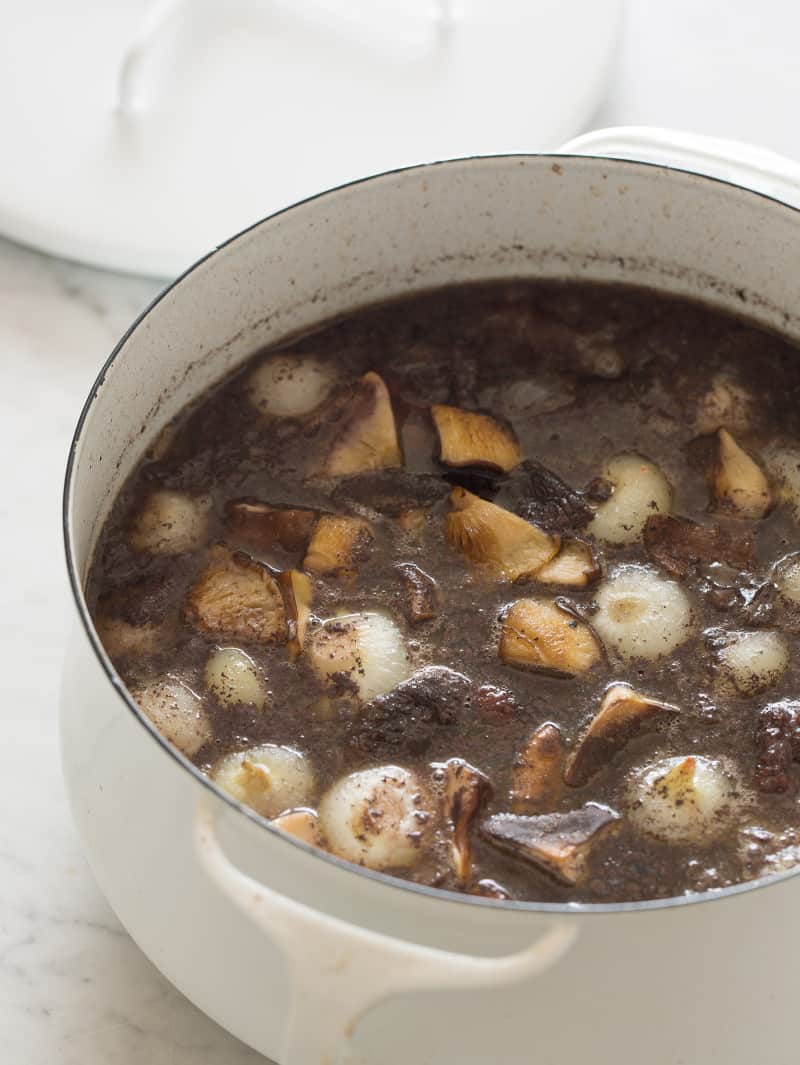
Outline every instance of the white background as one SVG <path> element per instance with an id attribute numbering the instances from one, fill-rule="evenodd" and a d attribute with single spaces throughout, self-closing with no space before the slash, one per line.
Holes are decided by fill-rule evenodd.
<path id="1" fill-rule="evenodd" d="M 0 614 L 0 688 L 5 719 L 0 748 L 0 1060 L 9 1065 L 243 1065 L 261 1060 L 200 1015 L 159 976 L 124 933 L 93 884 L 68 815 L 58 766 L 57 713 L 59 673 L 70 612 L 63 567 L 60 526 L 60 491 L 67 446 L 79 409 L 99 366 L 124 328 L 160 287 L 155 282 L 108 275 L 55 261 L 0 240 L 0 543 L 2 547 Z M 626 36 L 608 101 L 600 107 L 595 125 L 626 123 L 669 125 L 757 142 L 800 158 L 798 39 L 800 35 L 800 5 L 780 0 L 710 2 L 631 0 Z"/>

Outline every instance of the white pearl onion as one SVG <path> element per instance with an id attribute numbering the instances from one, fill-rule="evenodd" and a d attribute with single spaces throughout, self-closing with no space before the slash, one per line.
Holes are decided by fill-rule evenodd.
<path id="1" fill-rule="evenodd" d="M 210 655 L 205 668 L 205 681 L 207 687 L 224 706 L 233 706 L 243 704 L 263 709 L 267 699 L 267 692 L 253 661 L 247 654 L 235 647 L 225 647 L 217 650 Z"/>
<path id="2" fill-rule="evenodd" d="M 212 779 L 234 798 L 266 818 L 272 818 L 291 808 L 310 805 L 313 800 L 316 786 L 315 775 L 308 759 L 301 753 L 291 748 L 268 744 L 230 754 L 217 763 L 212 772 Z"/>
<path id="3" fill-rule="evenodd" d="M 267 358 L 249 377 L 249 394 L 252 404 L 265 413 L 279 417 L 298 417 L 308 414 L 321 404 L 330 392 L 334 382 L 334 372 L 331 366 L 312 357 L 286 354 L 277 354 Z"/>
<path id="4" fill-rule="evenodd" d="M 784 672 L 789 662 L 789 650 L 784 638 L 776 632 L 758 630 L 731 633 L 729 642 L 718 651 L 718 660 L 724 674 L 728 675 L 737 689 L 745 695 L 757 694 L 774 684 Z"/>
<path id="5" fill-rule="evenodd" d="M 598 506 L 587 530 L 599 539 L 614 545 L 631 544 L 640 541 L 647 518 L 654 514 L 669 513 L 672 503 L 672 489 L 667 479 L 659 468 L 651 461 L 636 453 L 624 453 L 609 460 L 604 467 L 601 476 L 615 487 L 610 498 Z"/>
<path id="6" fill-rule="evenodd" d="M 212 736 L 212 729 L 201 700 L 189 687 L 176 678 L 168 676 L 132 690 L 131 694 L 142 710 L 166 739 L 188 757 L 193 757 Z"/>
<path id="7" fill-rule="evenodd" d="M 685 591 L 677 582 L 664 578 L 656 571 L 648 567 L 631 564 L 618 567 L 598 588 L 596 599 L 599 609 L 592 619 L 592 623 L 609 651 L 616 653 L 623 660 L 641 658 L 654 660 L 671 652 L 687 639 L 691 631 L 693 617 L 690 601 Z"/>
<path id="8" fill-rule="evenodd" d="M 696 840 L 715 833 L 715 829 L 724 829 L 741 800 L 741 791 L 738 779 L 719 761 L 700 756 L 668 758 L 649 766 L 634 778 L 628 792 L 630 803 L 629 817 L 632 823 L 642 831 L 668 841 L 687 841 Z"/>
<path id="9" fill-rule="evenodd" d="M 376 870 L 409 867 L 417 863 L 423 854 L 422 838 L 431 828 L 431 804 L 416 775 L 402 768 L 389 765 L 356 772 L 341 779 L 324 795 L 319 805 L 320 826 L 331 851 L 343 858 Z"/>
<path id="10" fill-rule="evenodd" d="M 347 673 L 355 685 L 360 698 L 365 701 L 390 690 L 406 679 L 411 674 L 411 666 L 402 632 L 390 618 L 381 613 L 366 612 L 330 618 L 313 634 L 308 644 L 306 653 L 309 663 L 322 680 L 327 680 L 334 674 Z"/>
<path id="11" fill-rule="evenodd" d="M 179 492 L 163 489 L 151 493 L 145 501 L 142 510 L 135 516 L 129 541 L 135 550 L 156 555 L 175 555 L 199 549 L 204 543 L 207 536 L 209 504 L 207 499 L 201 499 Z"/>

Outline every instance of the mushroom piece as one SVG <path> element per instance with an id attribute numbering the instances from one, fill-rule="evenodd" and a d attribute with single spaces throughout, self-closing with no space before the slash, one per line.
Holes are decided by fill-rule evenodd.
<path id="1" fill-rule="evenodd" d="M 597 506 L 594 517 L 588 527 L 588 531 L 601 540 L 613 545 L 628 545 L 638 542 L 641 538 L 647 519 L 655 513 L 668 513 L 672 505 L 672 487 L 660 468 L 648 459 L 636 453 L 623 453 L 608 461 L 601 472 L 602 480 L 611 484 L 613 492 L 609 498 Z"/>
<path id="2" fill-rule="evenodd" d="M 323 475 L 334 477 L 351 475 L 370 470 L 402 465 L 402 457 L 390 397 L 384 381 L 377 373 L 368 372 L 361 379 L 343 417 L 344 423 L 337 436 L 322 470 Z"/>
<path id="3" fill-rule="evenodd" d="M 188 592 L 185 608 L 185 617 L 192 626 L 211 636 L 255 642 L 268 642 L 286 639 L 286 620 L 282 597 L 277 583 L 267 568 L 241 553 L 231 551 L 223 545 L 216 545 L 209 551 L 208 563 Z"/>
<path id="4" fill-rule="evenodd" d="M 211 724 L 200 697 L 178 678 L 169 675 L 142 686 L 131 688 L 131 695 L 140 708 L 164 737 L 187 757 L 192 758 L 212 737 Z"/>
<path id="5" fill-rule="evenodd" d="M 302 652 L 305 642 L 310 615 L 310 609 L 313 597 L 313 585 L 308 575 L 297 570 L 289 570 L 279 574 L 277 579 L 283 596 L 288 635 L 288 650 L 292 659 L 296 660 Z"/>
<path id="6" fill-rule="evenodd" d="M 405 594 L 405 613 L 410 623 L 417 624 L 434 618 L 439 614 L 441 607 L 441 593 L 437 582 L 415 563 L 398 563 L 395 568 L 403 583 Z"/>
<path id="7" fill-rule="evenodd" d="M 440 449 L 440 459 L 443 464 L 454 467 L 476 466 L 507 473 L 521 462 L 521 453 L 518 441 L 511 430 L 488 415 L 445 405 L 434 405 L 430 410 L 439 437 Z"/>
<path id="8" fill-rule="evenodd" d="M 609 807 L 595 803 L 589 803 L 575 811 L 529 816 L 503 813 L 492 816 L 482 823 L 481 830 L 485 838 L 500 849 L 533 864 L 562 883 L 573 887 L 587 876 L 587 862 L 592 846 L 619 822 L 619 815 Z"/>
<path id="9" fill-rule="evenodd" d="M 633 778 L 628 790 L 630 806 L 628 818 L 640 831 L 666 841 L 683 842 L 702 839 L 725 831 L 741 798 L 741 788 L 733 772 L 720 761 L 700 756 L 667 758 L 647 767 Z"/>
<path id="10" fill-rule="evenodd" d="M 571 540 L 563 542 L 557 555 L 536 573 L 535 578 L 536 583 L 575 588 L 583 588 L 600 577 L 602 571 L 595 552 L 589 543 L 578 540 Z"/>
<path id="11" fill-rule="evenodd" d="M 717 457 L 711 473 L 714 502 L 719 509 L 736 517 L 746 519 L 762 519 L 773 507 L 773 497 L 766 475 L 752 457 L 744 451 L 727 429 L 721 428 L 717 432 L 718 450 Z"/>
<path id="12" fill-rule="evenodd" d="M 351 722 L 349 736 L 351 747 L 372 756 L 394 758 L 401 755 L 418 756 L 426 751 L 435 737 L 444 730 L 452 730 L 462 722 L 471 697 L 471 683 L 468 677 L 447 667 L 431 665 L 418 670 L 390 690 L 371 699 Z"/>
<path id="13" fill-rule="evenodd" d="M 318 815 L 314 810 L 303 808 L 290 810 L 272 819 L 271 823 L 285 832 L 319 849 L 326 849 L 326 843 L 320 828 Z"/>
<path id="14" fill-rule="evenodd" d="M 501 497 L 506 506 L 516 514 L 547 532 L 563 534 L 578 531 L 584 528 L 594 515 L 594 511 L 586 494 L 575 489 L 551 470 L 540 463 L 527 459 L 519 469 L 501 488 Z"/>
<path id="15" fill-rule="evenodd" d="M 269 355 L 250 375 L 248 381 L 248 395 L 251 403 L 264 414 L 287 418 L 298 418 L 310 413 L 320 406 L 330 393 L 337 377 L 334 367 L 311 356 L 288 352 Z"/>
<path id="16" fill-rule="evenodd" d="M 108 656 L 115 662 L 142 658 L 155 654 L 166 644 L 170 629 L 166 623 L 154 623 L 132 624 L 120 618 L 104 615 L 95 619 L 95 627 Z"/>
<path id="17" fill-rule="evenodd" d="M 499 725 L 512 721 L 520 715 L 521 709 L 513 692 L 506 688 L 493 684 L 485 683 L 480 686 L 475 694 L 475 706 L 480 717 L 489 723 Z"/>
<path id="18" fill-rule="evenodd" d="M 705 435 L 726 427 L 737 432 L 745 432 L 750 429 L 754 418 L 755 406 L 753 397 L 746 389 L 729 376 L 724 374 L 718 374 L 713 377 L 710 388 L 700 397 L 695 420 L 695 428 L 698 434 Z"/>
<path id="19" fill-rule="evenodd" d="M 536 729 L 514 760 L 512 768 L 511 802 L 514 813 L 531 813 L 544 806 L 552 806 L 563 790 L 563 776 L 566 762 L 567 750 L 559 727 L 551 722 L 545 722 Z"/>
<path id="20" fill-rule="evenodd" d="M 242 499 L 228 502 L 225 507 L 226 531 L 232 540 L 252 550 L 266 552 L 279 548 L 287 552 L 298 553 L 305 552 L 317 516 L 312 510 L 273 507 L 254 499 Z"/>
<path id="21" fill-rule="evenodd" d="M 301 752 L 288 747 L 268 744 L 233 753 L 220 760 L 211 771 L 212 780 L 235 799 L 266 818 L 272 818 L 293 808 L 307 805 L 313 800 L 316 787 L 315 775 L 309 761 Z"/>
<path id="22" fill-rule="evenodd" d="M 751 534 L 732 533 L 717 526 L 704 526 L 684 518 L 664 514 L 650 516 L 645 525 L 643 538 L 646 551 L 651 559 L 674 576 L 685 577 L 693 567 L 703 564 L 725 563 L 733 567 L 749 570 L 755 563 L 755 544 Z"/>
<path id="23" fill-rule="evenodd" d="M 599 587 L 596 594 L 597 612 L 593 615 L 592 622 L 606 647 L 624 661 L 639 659 L 655 660 L 672 652 L 690 636 L 692 628 L 693 612 L 687 592 L 677 582 L 666 579 L 652 568 L 631 564 L 617 567 Z"/>
<path id="24" fill-rule="evenodd" d="M 424 852 L 423 844 L 433 830 L 433 804 L 416 774 L 398 766 L 388 765 L 355 772 L 339 780 L 323 797 L 319 805 L 320 825 L 331 851 L 340 857 L 375 870 L 410 868 L 418 863 Z"/>
<path id="25" fill-rule="evenodd" d="M 678 712 L 677 707 L 658 701 L 640 693 L 626 683 L 617 683 L 608 688 L 602 698 L 598 712 L 592 719 L 570 759 L 564 775 L 565 782 L 573 788 L 584 785 L 638 734 L 656 727 L 663 721 L 672 717 Z"/>
<path id="26" fill-rule="evenodd" d="M 432 764 L 435 784 L 441 793 L 443 822 L 450 839 L 449 847 L 451 864 L 459 885 L 465 885 L 472 874 L 472 853 L 471 834 L 473 826 L 483 804 L 491 797 L 493 790 L 490 780 L 483 773 L 462 759 L 452 758 L 445 762 Z"/>
<path id="27" fill-rule="evenodd" d="M 460 487 L 455 487 L 450 497 L 453 508 L 446 517 L 446 533 L 448 541 L 472 561 L 486 566 L 488 573 L 494 577 L 517 581 L 534 577 L 560 550 L 560 538 L 549 535 L 534 525 L 504 509 L 477 496 Z"/>
<path id="28" fill-rule="evenodd" d="M 426 526 L 428 521 L 428 511 L 423 508 L 408 508 L 396 515 L 394 519 L 398 526 L 408 535 L 414 537 L 418 536 Z"/>
<path id="29" fill-rule="evenodd" d="M 522 599 L 515 602 L 502 620 L 499 655 L 504 663 L 520 668 L 532 668 L 569 676 L 586 673 L 603 658 L 601 645 L 589 625 L 575 616 L 557 602 L 533 599 Z"/>
<path id="30" fill-rule="evenodd" d="M 755 738 L 757 757 L 755 783 L 758 791 L 769 794 L 784 793 L 789 790 L 791 782 L 790 770 L 793 762 L 800 761 L 800 703 L 792 700 L 784 700 L 766 706 L 758 714 Z"/>
<path id="31" fill-rule="evenodd" d="M 182 492 L 160 489 L 148 494 L 141 510 L 135 515 L 129 535 L 129 542 L 134 551 L 156 555 L 177 555 L 197 550 L 204 545 L 207 536 L 210 501 L 205 498 L 197 498 Z"/>
<path id="32" fill-rule="evenodd" d="M 404 638 L 396 624 L 386 615 L 374 611 L 335 617 L 327 620 L 309 638 L 306 653 L 307 661 L 317 675 L 326 685 L 331 695 L 353 695 L 364 701 L 389 691 L 410 676 L 411 668 Z"/>
<path id="33" fill-rule="evenodd" d="M 321 576 L 352 576 L 357 562 L 364 557 L 372 540 L 372 532 L 368 522 L 360 518 L 334 515 L 322 515 L 317 522 L 303 562 L 303 569 Z"/>
<path id="34" fill-rule="evenodd" d="M 785 639 L 777 632 L 765 630 L 716 633 L 713 638 L 717 646 L 717 661 L 725 679 L 729 679 L 742 695 L 754 695 L 769 688 L 779 680 L 789 664 L 789 650 Z"/>
<path id="35" fill-rule="evenodd" d="M 206 664 L 204 676 L 207 689 L 214 694 L 219 702 L 226 707 L 242 705 L 252 706 L 259 710 L 263 709 L 267 701 L 267 692 L 254 662 L 247 654 L 235 647 L 218 648 L 212 653 Z"/>

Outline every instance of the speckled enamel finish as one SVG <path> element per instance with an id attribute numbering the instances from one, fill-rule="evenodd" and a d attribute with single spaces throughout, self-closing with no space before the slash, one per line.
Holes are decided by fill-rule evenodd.
<path id="1" fill-rule="evenodd" d="M 735 187 L 651 165 L 588 158 L 528 156 L 458 161 L 389 174 L 325 194 L 261 223 L 218 250 L 165 293 L 123 339 L 92 396 L 77 434 L 67 487 L 68 551 L 81 624 L 77 625 L 65 672 L 62 729 L 65 772 L 73 808 L 98 881 L 126 927 L 155 964 L 196 1004 L 245 1041 L 285 1065 L 322 1063 L 348 1012 L 371 1001 L 343 993 L 349 982 L 347 927 L 445 950 L 486 956 L 519 951 L 555 928 L 569 929 L 570 948 L 554 952 L 548 973 L 454 992 L 455 971 L 426 981 L 422 955 L 415 985 L 441 991 L 391 998 L 363 1018 L 349 1051 L 353 1060 L 382 1065 L 456 1063 L 640 1065 L 790 1065 L 798 975 L 800 879 L 790 875 L 698 903 L 574 909 L 456 899 L 353 870 L 277 834 L 220 796 L 161 742 L 126 699 L 87 622 L 80 588 L 96 535 L 115 491 L 162 425 L 188 400 L 260 347 L 373 300 L 449 282 L 495 277 L 540 276 L 629 281 L 704 299 L 800 337 L 800 212 Z M 222 881 L 212 883 L 195 823 L 198 806 L 215 817 L 217 833 L 231 861 L 269 891 L 231 902 Z M 298 901 L 318 916 L 278 946 L 255 925 L 271 890 Z M 328 921 L 342 953 L 338 972 L 304 932 Z M 375 938 L 371 962 L 390 976 L 398 955 Z M 292 1038 L 285 1036 L 290 976 L 300 987 Z M 303 1027 L 325 1035 L 303 1040 Z"/>

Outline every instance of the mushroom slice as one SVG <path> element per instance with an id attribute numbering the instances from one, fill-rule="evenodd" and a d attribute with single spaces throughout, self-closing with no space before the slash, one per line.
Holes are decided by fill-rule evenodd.
<path id="1" fill-rule="evenodd" d="M 251 373 L 247 383 L 250 402 L 263 413 L 278 417 L 299 417 L 311 413 L 328 397 L 335 380 L 335 371 L 333 367 L 311 356 L 288 352 L 270 355 Z"/>
<path id="2" fill-rule="evenodd" d="M 228 502 L 225 509 L 227 531 L 231 539 L 253 550 L 267 552 L 277 547 L 289 552 L 303 552 L 308 544 L 316 517 L 314 511 L 302 509 L 276 508 L 254 499 L 242 499 Z"/>
<path id="3" fill-rule="evenodd" d="M 287 570 L 278 575 L 278 582 L 283 596 L 288 632 L 288 649 L 292 660 L 297 659 L 302 652 L 305 641 L 310 615 L 310 609 L 313 597 L 313 585 L 308 575 L 297 570 Z"/>
<path id="4" fill-rule="evenodd" d="M 185 606 L 185 618 L 194 627 L 210 636 L 239 639 L 252 642 L 265 642 L 283 640 L 286 635 L 286 620 L 282 597 L 277 582 L 265 567 L 241 553 L 234 553 L 223 545 L 217 545 L 209 551 L 207 565 L 189 590 Z"/>
<path id="5" fill-rule="evenodd" d="M 166 643 L 170 629 L 166 623 L 154 623 L 132 624 L 122 619 L 109 616 L 99 616 L 95 622 L 96 630 L 109 657 L 115 662 L 130 659 L 140 659 L 157 653 Z"/>
<path id="6" fill-rule="evenodd" d="M 693 567 L 702 564 L 724 563 L 742 569 L 750 569 L 755 563 L 755 544 L 751 534 L 732 533 L 717 526 L 704 526 L 687 519 L 667 514 L 660 514 L 649 517 L 644 528 L 644 545 L 649 557 L 674 576 L 685 577 Z"/>
<path id="7" fill-rule="evenodd" d="M 294 807 L 304 806 L 313 799 L 316 788 L 316 778 L 308 759 L 298 751 L 288 747 L 267 744 L 230 754 L 219 761 L 214 767 L 211 774 L 213 780 L 238 801 L 254 810 L 263 817 L 272 818 Z"/>
<path id="8" fill-rule="evenodd" d="M 204 674 L 206 686 L 225 707 L 232 707 L 241 705 L 252 706 L 259 710 L 263 709 L 267 701 L 267 691 L 253 660 L 242 651 L 234 647 L 220 648 L 213 652 L 207 661 Z"/>
<path id="9" fill-rule="evenodd" d="M 135 551 L 157 555 L 178 555 L 196 550 L 203 546 L 207 535 L 210 501 L 205 498 L 197 498 L 184 493 L 165 489 L 161 489 L 151 493 L 134 519 L 129 536 L 130 545 Z"/>
<path id="10" fill-rule="evenodd" d="M 678 712 L 676 707 L 651 698 L 636 691 L 629 684 L 617 683 L 608 688 L 602 698 L 599 710 L 592 720 L 573 753 L 566 768 L 564 779 L 567 784 L 574 787 L 582 786 L 614 757 L 635 735 L 655 727 L 665 718 L 671 717 Z"/>
<path id="11" fill-rule="evenodd" d="M 485 838 L 502 850 L 535 865 L 568 886 L 575 886 L 587 875 L 587 860 L 592 846 L 619 822 L 619 815 L 609 807 L 595 803 L 589 803 L 575 811 L 529 816 L 510 814 L 494 815 L 482 823 L 481 830 Z"/>
<path id="12" fill-rule="evenodd" d="M 754 695 L 772 686 L 784 673 L 789 663 L 789 649 L 783 636 L 776 632 L 763 630 L 728 632 L 719 633 L 719 629 L 714 631 L 713 642 L 717 643 L 717 656 L 719 665 L 725 678 L 730 680 L 738 691 L 745 695 Z"/>
<path id="13" fill-rule="evenodd" d="M 320 828 L 318 815 L 314 810 L 305 808 L 296 808 L 288 811 L 273 819 L 271 823 L 285 832 L 311 845 L 324 850 L 326 845 Z"/>
<path id="14" fill-rule="evenodd" d="M 439 436 L 440 448 L 440 459 L 443 464 L 454 467 L 478 466 L 507 473 L 521 462 L 521 450 L 513 432 L 490 416 L 445 405 L 433 405 L 431 412 Z"/>
<path id="15" fill-rule="evenodd" d="M 471 830 L 482 806 L 491 796 L 493 791 L 491 783 L 485 775 L 462 759 L 452 758 L 442 763 L 433 763 L 434 780 L 442 793 L 443 820 L 450 837 L 450 860 L 459 885 L 464 885 L 470 878 L 472 867 Z"/>
<path id="16" fill-rule="evenodd" d="M 493 576 L 514 581 L 531 578 L 537 574 L 543 566 L 556 556 L 561 542 L 558 536 L 550 536 L 534 525 L 504 509 L 479 497 L 460 487 L 455 487 L 450 497 L 453 508 L 446 518 L 446 534 L 450 543 L 473 562 L 486 565 L 488 570 Z"/>
<path id="17" fill-rule="evenodd" d="M 646 521 L 653 513 L 668 513 L 672 505 L 672 488 L 662 471 L 650 460 L 636 453 L 623 453 L 609 460 L 602 470 L 601 479 L 611 484 L 614 493 L 604 502 L 600 503 L 587 530 L 599 539 L 613 545 L 628 545 L 638 542 L 641 538 Z"/>
<path id="18" fill-rule="evenodd" d="M 599 578 L 602 572 L 595 552 L 589 543 L 578 540 L 563 541 L 558 554 L 535 574 L 536 583 L 575 588 L 582 588 Z"/>
<path id="19" fill-rule="evenodd" d="M 374 611 L 331 618 L 315 631 L 309 640 L 306 653 L 309 665 L 326 685 L 331 695 L 353 695 L 365 702 L 391 690 L 409 677 L 411 669 L 404 637 L 396 624 L 386 615 Z"/>
<path id="20" fill-rule="evenodd" d="M 503 618 L 499 648 L 499 656 L 504 663 L 520 668 L 540 669 L 568 676 L 586 673 L 603 658 L 601 645 L 590 627 L 556 602 L 533 599 L 522 599 L 517 601 Z"/>
<path id="21" fill-rule="evenodd" d="M 667 841 L 683 842 L 700 839 L 725 830 L 741 797 L 741 791 L 736 777 L 719 761 L 700 756 L 669 758 L 647 767 L 634 778 L 629 789 L 631 806 L 628 815 L 632 823 L 645 833 Z"/>
<path id="22" fill-rule="evenodd" d="M 468 676 L 443 666 L 429 665 L 417 671 L 391 689 L 370 700 L 353 720 L 350 729 L 350 743 L 355 749 L 372 756 L 392 758 L 402 755 L 417 757 L 426 751 L 434 739 L 444 731 L 456 729 L 463 720 L 465 710 L 470 704 L 472 687 Z"/>
<path id="23" fill-rule="evenodd" d="M 800 702 L 789 700 L 784 700 L 766 706 L 758 714 L 755 741 L 757 756 L 755 780 L 757 790 L 763 793 L 785 793 L 791 785 L 790 771 L 793 761 L 800 761 Z"/>
<path id="24" fill-rule="evenodd" d="M 323 797 L 319 805 L 320 824 L 332 852 L 349 861 L 377 870 L 411 867 L 419 862 L 424 852 L 423 844 L 432 830 L 432 803 L 417 775 L 401 767 L 387 765 L 355 772 L 339 780 Z"/>
<path id="25" fill-rule="evenodd" d="M 436 581 L 417 565 L 405 562 L 397 564 L 395 568 L 404 585 L 406 607 L 405 612 L 408 619 L 413 625 L 435 618 L 439 614 L 441 606 L 441 593 Z"/>
<path id="26" fill-rule="evenodd" d="M 402 455 L 398 439 L 394 415 L 388 391 L 383 380 L 377 373 L 368 372 L 362 378 L 344 414 L 345 423 L 334 442 L 322 472 L 326 476 L 346 476 L 370 470 L 402 465 Z"/>
<path id="27" fill-rule="evenodd" d="M 717 458 L 712 471 L 712 488 L 715 505 L 722 510 L 742 519 L 762 519 L 773 507 L 773 497 L 766 475 L 752 457 L 744 451 L 727 429 L 722 428 L 717 432 L 718 446 Z"/>
<path id="28" fill-rule="evenodd" d="M 372 540 L 372 533 L 368 522 L 360 518 L 332 515 L 322 515 L 317 522 L 303 562 L 303 568 L 317 575 L 329 575 L 352 576 L 356 564 L 365 554 Z"/>
<path id="29" fill-rule="evenodd" d="M 181 751 L 186 757 L 191 758 L 212 738 L 212 727 L 200 697 L 184 683 L 175 677 L 167 676 L 131 690 L 131 695 L 145 714 L 166 739 Z"/>
<path id="30" fill-rule="evenodd" d="M 543 806 L 552 805 L 563 791 L 563 775 L 566 762 L 567 750 L 559 727 L 551 722 L 545 722 L 536 729 L 515 759 L 512 768 L 511 802 L 514 813 L 529 813 Z"/>

